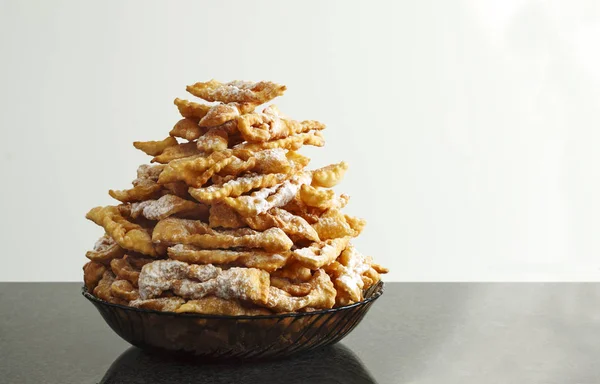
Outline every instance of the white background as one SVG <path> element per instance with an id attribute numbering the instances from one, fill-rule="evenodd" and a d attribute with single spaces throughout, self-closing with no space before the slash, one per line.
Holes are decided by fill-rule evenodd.
<path id="1" fill-rule="evenodd" d="M 1 213 L 2 264 L 0 281 L 80 281 L 84 255 L 103 231 L 83 218 L 90 207 L 112 203 L 106 190 L 128 188 L 138 165 L 149 159 L 130 145 L 133 140 L 162 140 L 179 117 L 171 100 L 185 96 L 184 85 L 211 79 L 273 80 L 288 85 L 287 95 L 275 101 L 282 111 L 298 119 L 318 119 L 328 124 L 326 148 L 306 150 L 315 167 L 345 159 L 351 167 L 339 189 L 353 196 L 348 211 L 366 218 L 370 225 L 356 242 L 361 250 L 392 269 L 386 280 L 600 280 L 599 132 L 600 115 L 600 8 L 595 1 L 269 1 L 154 2 L 148 1 L 0 1 Z"/>

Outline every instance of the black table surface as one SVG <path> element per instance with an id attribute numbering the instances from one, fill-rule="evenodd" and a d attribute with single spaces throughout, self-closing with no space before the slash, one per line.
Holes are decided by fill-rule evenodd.
<path id="1" fill-rule="evenodd" d="M 112 332 L 92 305 L 80 293 L 80 283 L 0 283 L 0 383 L 268 383 L 501 383 L 592 384 L 600 382 L 600 284 L 494 284 L 386 283 L 384 295 L 375 304 L 360 325 L 339 344 L 282 361 L 238 364 L 208 364 L 184 362 L 151 355 L 129 345 Z"/>

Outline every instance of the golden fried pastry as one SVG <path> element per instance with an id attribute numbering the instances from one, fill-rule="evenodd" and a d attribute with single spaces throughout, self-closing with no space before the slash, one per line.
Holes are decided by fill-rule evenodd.
<path id="1" fill-rule="evenodd" d="M 199 127 L 197 121 L 188 117 L 183 119 L 179 120 L 169 132 L 170 136 L 182 138 L 189 141 L 192 141 L 197 139 L 206 132 L 206 129 Z"/>
<path id="2" fill-rule="evenodd" d="M 94 289 L 93 294 L 97 297 L 103 300 L 111 303 L 120 304 L 126 304 L 129 302 L 113 295 L 111 287 L 115 280 L 115 276 L 110 270 L 106 270 L 103 275 L 102 278 Z"/>
<path id="3" fill-rule="evenodd" d="M 201 127 L 216 127 L 234 120 L 239 116 L 254 111 L 256 104 L 252 103 L 239 103 L 234 102 L 226 104 L 219 104 L 212 107 L 208 112 L 200 121 L 198 125 Z"/>
<path id="4" fill-rule="evenodd" d="M 113 238 L 106 234 L 95 243 L 93 250 L 86 252 L 86 257 L 91 260 L 99 263 L 103 263 L 110 262 L 110 260 L 123 257 L 126 251 L 116 243 Z"/>
<path id="5" fill-rule="evenodd" d="M 130 189 L 124 190 L 109 190 L 110 196 L 124 203 L 134 202 L 139 201 L 143 201 L 148 199 L 152 199 L 158 196 L 161 190 L 161 186 L 155 183 L 150 184 L 139 184 Z"/>
<path id="6" fill-rule="evenodd" d="M 310 132 L 301 133 L 288 136 L 287 137 L 270 141 L 258 142 L 247 142 L 239 144 L 234 147 L 236 149 L 243 149 L 252 151 L 256 151 L 268 149 L 279 148 L 295 151 L 302 147 L 304 145 L 310 145 L 320 147 L 324 145 L 324 139 L 320 131 L 308 131 Z"/>
<path id="7" fill-rule="evenodd" d="M 182 181 L 191 186 L 202 185 L 198 180 L 202 177 L 207 170 L 224 160 L 232 159 L 232 153 L 229 151 L 224 151 L 222 152 L 215 152 L 208 156 L 202 155 L 197 155 L 171 161 L 165 166 L 158 179 L 158 183 L 162 184 L 179 181 Z"/>
<path id="8" fill-rule="evenodd" d="M 272 287 L 278 288 L 288 293 L 293 296 L 304 296 L 308 294 L 312 289 L 312 285 L 307 282 L 300 282 L 295 284 L 289 279 L 272 275 L 270 278 L 270 283 Z"/>
<path id="9" fill-rule="evenodd" d="M 303 296 L 293 296 L 289 293 L 281 289 L 274 286 L 270 287 L 268 299 L 266 306 L 271 309 L 278 312 L 294 312 L 306 307 L 322 309 L 332 308 L 335 303 L 335 299 L 336 291 L 330 278 L 324 270 L 317 270 L 308 284 L 311 286 L 309 293 Z"/>
<path id="10" fill-rule="evenodd" d="M 189 245 L 178 244 L 168 248 L 168 254 L 171 259 L 182 261 L 193 264 L 203 264 L 226 265 L 241 266 L 260 269 L 270 272 L 274 271 L 284 266 L 291 254 L 289 251 L 280 253 L 276 253 L 254 250 L 247 250 L 243 251 L 237 250 L 208 250 Z"/>
<path id="11" fill-rule="evenodd" d="M 129 281 L 125 280 L 116 280 L 111 284 L 110 288 L 112 296 L 125 301 L 128 302 L 135 300 L 139 298 L 139 292 Z"/>
<path id="12" fill-rule="evenodd" d="M 154 248 L 150 234 L 143 228 L 139 225 L 128 221 L 120 214 L 118 208 L 113 206 L 99 207 L 91 209 L 85 217 L 103 227 L 106 232 L 117 244 L 123 248 L 152 256 L 156 256 L 157 254 Z"/>
<path id="13" fill-rule="evenodd" d="M 278 109 L 273 105 L 264 109 L 262 113 L 253 113 L 242 115 L 237 117 L 237 127 L 242 136 L 246 141 L 253 142 L 264 142 L 276 139 L 286 138 L 292 135 L 308 132 L 315 130 L 321 130 L 325 128 L 324 124 L 314 121 L 306 121 L 300 122 L 286 118 L 281 116 Z"/>
<path id="14" fill-rule="evenodd" d="M 88 290 L 102 300 L 148 310 L 215 315 L 252 316 L 289 312 L 307 312 L 351 304 L 364 299 L 365 292 L 380 281 L 380 275 L 389 271 L 357 251 L 350 241 L 362 232 L 366 224 L 365 220 L 343 213 L 349 198 L 330 189 L 341 181 L 349 165 L 343 161 L 314 170 L 307 168 L 311 159 L 297 152 L 305 145 L 323 146 L 325 125 L 313 120 L 298 121 L 284 115 L 272 104 L 257 112 L 258 106 L 282 95 L 286 87 L 275 83 L 234 81 L 227 83 L 212 80 L 189 85 L 186 90 L 208 103 L 200 103 L 177 98 L 174 102 L 182 117 L 170 130 L 166 139 L 133 143 L 135 147 L 149 155 L 151 164 L 140 165 L 131 189 L 108 191 L 120 204 L 91 209 L 86 217 L 103 228 L 104 234 L 85 255 L 90 261 L 84 267 L 84 281 Z"/>
<path id="15" fill-rule="evenodd" d="M 286 89 L 286 85 L 280 85 L 266 81 L 257 82 L 239 81 L 234 81 L 227 83 L 221 83 L 215 80 L 207 82 L 199 82 L 186 87 L 186 90 L 192 94 L 207 101 L 229 103 L 235 102 L 242 103 L 253 103 L 257 105 L 265 103 L 278 96 L 281 96 Z"/>
<path id="16" fill-rule="evenodd" d="M 267 315 L 273 313 L 266 309 L 255 306 L 251 307 L 242 304 L 239 300 L 231 299 L 225 299 L 214 296 L 208 296 L 200 299 L 193 300 L 189 300 L 175 311 L 178 313 L 195 313 L 217 315 L 239 316 L 242 315 L 246 316 Z"/>
<path id="17" fill-rule="evenodd" d="M 133 143 L 134 147 L 138 149 L 151 156 L 157 156 L 161 154 L 169 147 L 176 146 L 178 143 L 176 139 L 170 136 L 160 141 L 151 141 L 141 142 L 137 141 Z"/>
<path id="18" fill-rule="evenodd" d="M 348 236 L 354 237 L 358 236 L 366 224 L 364 220 L 346 215 L 342 214 L 338 209 L 329 209 L 319 217 L 318 221 L 312 226 L 322 240 L 340 238 Z"/>
<path id="19" fill-rule="evenodd" d="M 225 299 L 234 299 L 247 300 L 259 303 L 264 303 L 268 300 L 269 280 L 269 274 L 265 271 L 254 268 L 244 268 L 234 267 L 224 270 L 211 264 L 201 265 L 189 264 L 174 260 L 158 260 L 143 266 L 138 282 L 141 299 L 155 298 L 167 290 L 171 290 L 178 296 L 189 299 L 198 299 L 208 295 L 213 295 Z"/>
<path id="20" fill-rule="evenodd" d="M 197 147 L 195 142 L 189 142 L 187 143 L 183 143 L 168 147 L 159 155 L 156 156 L 150 161 L 154 163 L 166 164 L 173 160 L 187 157 L 199 154 L 200 152 Z"/>
<path id="21" fill-rule="evenodd" d="M 88 292 L 92 292 L 102 278 L 106 270 L 106 266 L 95 261 L 91 261 L 87 263 L 83 266 L 84 274 L 84 283 L 88 291 Z"/>
<path id="22" fill-rule="evenodd" d="M 364 286 L 363 275 L 370 270 L 372 261 L 355 250 L 354 246 L 348 246 L 341 254 L 337 262 L 337 269 L 333 274 L 333 282 L 337 289 L 338 295 L 337 300 L 344 304 L 348 304 L 362 300 L 362 294 Z"/>
<path id="23" fill-rule="evenodd" d="M 286 264 L 283 268 L 277 270 L 271 274 L 271 276 L 284 278 L 294 282 L 306 282 L 312 278 L 312 271 L 308 268 L 303 266 L 299 263 L 293 260 Z"/>
<path id="24" fill-rule="evenodd" d="M 340 237 L 342 238 L 337 238 L 314 243 L 311 246 L 297 249 L 293 251 L 293 257 L 302 265 L 311 269 L 317 269 L 334 261 L 348 245 L 351 237 Z"/>
<path id="25" fill-rule="evenodd" d="M 119 207 L 120 212 L 128 217 L 135 219 L 143 217 L 149 220 L 153 220 L 158 221 L 173 215 L 187 215 L 207 217 L 208 211 L 208 207 L 202 204 L 187 200 L 174 195 L 167 195 L 161 197 L 157 200 L 148 200 L 125 205 Z"/>
<path id="26" fill-rule="evenodd" d="M 277 252 L 287 251 L 292 248 L 293 243 L 281 229 L 277 228 L 270 228 L 262 232 L 255 231 L 249 228 L 241 228 L 233 230 L 220 230 L 212 228 L 207 224 L 198 220 L 189 220 L 170 217 L 166 219 L 159 221 L 155 227 L 152 236 L 152 242 L 159 244 L 166 244 L 170 245 L 177 244 L 193 245 L 207 249 L 224 249 L 241 247 L 262 249 L 266 251 Z"/>
<path id="27" fill-rule="evenodd" d="M 237 212 L 227 205 L 223 203 L 214 203 L 210 206 L 209 215 L 209 226 L 212 228 L 227 228 L 234 229 L 241 228 L 245 225 L 244 220 Z"/>
<path id="28" fill-rule="evenodd" d="M 228 195 L 222 198 L 223 202 L 230 206 L 242 216 L 248 216 L 255 215 L 266 212 L 271 209 L 276 207 L 280 207 L 288 203 L 296 194 L 302 185 L 310 183 L 310 174 L 306 172 L 301 172 L 282 183 L 274 185 L 270 187 L 263 187 L 250 195 L 246 195 L 235 197 Z"/>
<path id="29" fill-rule="evenodd" d="M 255 164 L 251 171 L 260 174 L 265 174 L 288 173 L 293 170 L 294 163 L 287 156 L 287 152 L 280 148 L 275 148 L 252 153 L 252 155 L 256 160 Z"/>
<path id="30" fill-rule="evenodd" d="M 113 259 L 110 264 L 111 269 L 112 271 L 118 279 L 129 281 L 133 286 L 137 287 L 138 283 L 139 275 L 141 268 L 136 268 L 130 264 L 129 259 L 126 257 L 119 259 Z"/>
<path id="31" fill-rule="evenodd" d="M 174 103 L 177 107 L 182 117 L 198 121 L 204 117 L 208 112 L 212 106 L 197 103 L 177 98 L 174 101 Z"/>
<path id="32" fill-rule="evenodd" d="M 196 145 L 199 152 L 206 153 L 213 153 L 213 152 L 226 150 L 229 146 L 229 135 L 227 131 L 221 127 L 214 127 L 209 129 L 206 133 L 197 140 Z"/>
<path id="33" fill-rule="evenodd" d="M 348 164 L 344 162 L 339 163 L 330 165 L 313 171 L 312 185 L 314 186 L 330 188 L 334 186 L 340 182 L 348 168 Z"/>
<path id="34" fill-rule="evenodd" d="M 318 233 L 304 218 L 292 214 L 286 210 L 275 207 L 264 213 L 253 216 L 247 216 L 242 218 L 243 222 L 253 229 L 260 231 L 264 231 L 270 228 L 275 227 L 282 229 L 289 237 L 302 238 L 314 241 L 320 241 Z"/>
<path id="35" fill-rule="evenodd" d="M 175 297 L 165 297 L 150 299 L 143 300 L 141 299 L 137 299 L 130 302 L 129 305 L 133 307 L 152 310 L 170 312 L 175 312 L 180 306 L 186 302 L 184 298 L 173 296 Z"/>
<path id="36" fill-rule="evenodd" d="M 245 176 L 239 177 L 224 184 L 220 185 L 214 185 L 204 188 L 190 188 L 189 192 L 196 200 L 204 202 L 211 202 L 215 200 L 221 200 L 225 197 L 236 197 L 258 188 L 268 188 L 282 183 L 291 176 L 287 174 L 277 173 L 267 174 Z"/>

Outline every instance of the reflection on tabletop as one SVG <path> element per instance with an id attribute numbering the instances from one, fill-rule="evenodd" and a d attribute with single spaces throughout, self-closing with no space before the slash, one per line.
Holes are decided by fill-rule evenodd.
<path id="1" fill-rule="evenodd" d="M 100 382 L 102 384 L 125 383 L 129 384 L 146 383 L 222 383 L 285 383 L 289 384 L 336 383 L 360 384 L 376 383 L 366 368 L 355 354 L 344 345 L 339 344 L 323 348 L 283 360 L 276 361 L 221 364 L 204 363 L 179 360 L 170 357 L 151 354 L 134 347 L 129 348 L 115 360 Z"/>

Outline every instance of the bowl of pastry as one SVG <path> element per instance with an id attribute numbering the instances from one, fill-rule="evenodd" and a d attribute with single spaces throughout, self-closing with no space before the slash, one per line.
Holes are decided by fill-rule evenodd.
<path id="1" fill-rule="evenodd" d="M 181 117 L 164 140 L 135 142 L 133 146 L 152 157 L 149 164 L 140 165 L 131 189 L 108 191 L 118 204 L 92 208 L 85 217 L 104 229 L 104 234 L 86 254 L 83 295 L 92 302 L 112 329 L 130 344 L 149 350 L 208 359 L 265 359 L 287 356 L 337 342 L 355 328 L 384 289 L 379 275 L 388 271 L 357 250 L 351 241 L 363 231 L 365 220 L 341 212 L 349 199 L 348 195 L 338 194 L 332 189 L 343 177 L 348 167 L 344 161 L 315 169 L 309 169 L 309 158 L 299 153 L 303 145 L 324 146 L 323 124 L 314 120 L 296 121 L 283 114 L 272 104 L 259 108 L 285 92 L 285 86 L 266 81 L 258 82 L 234 81 L 225 83 L 213 80 L 188 86 L 187 91 L 203 101 L 174 100 Z"/>

